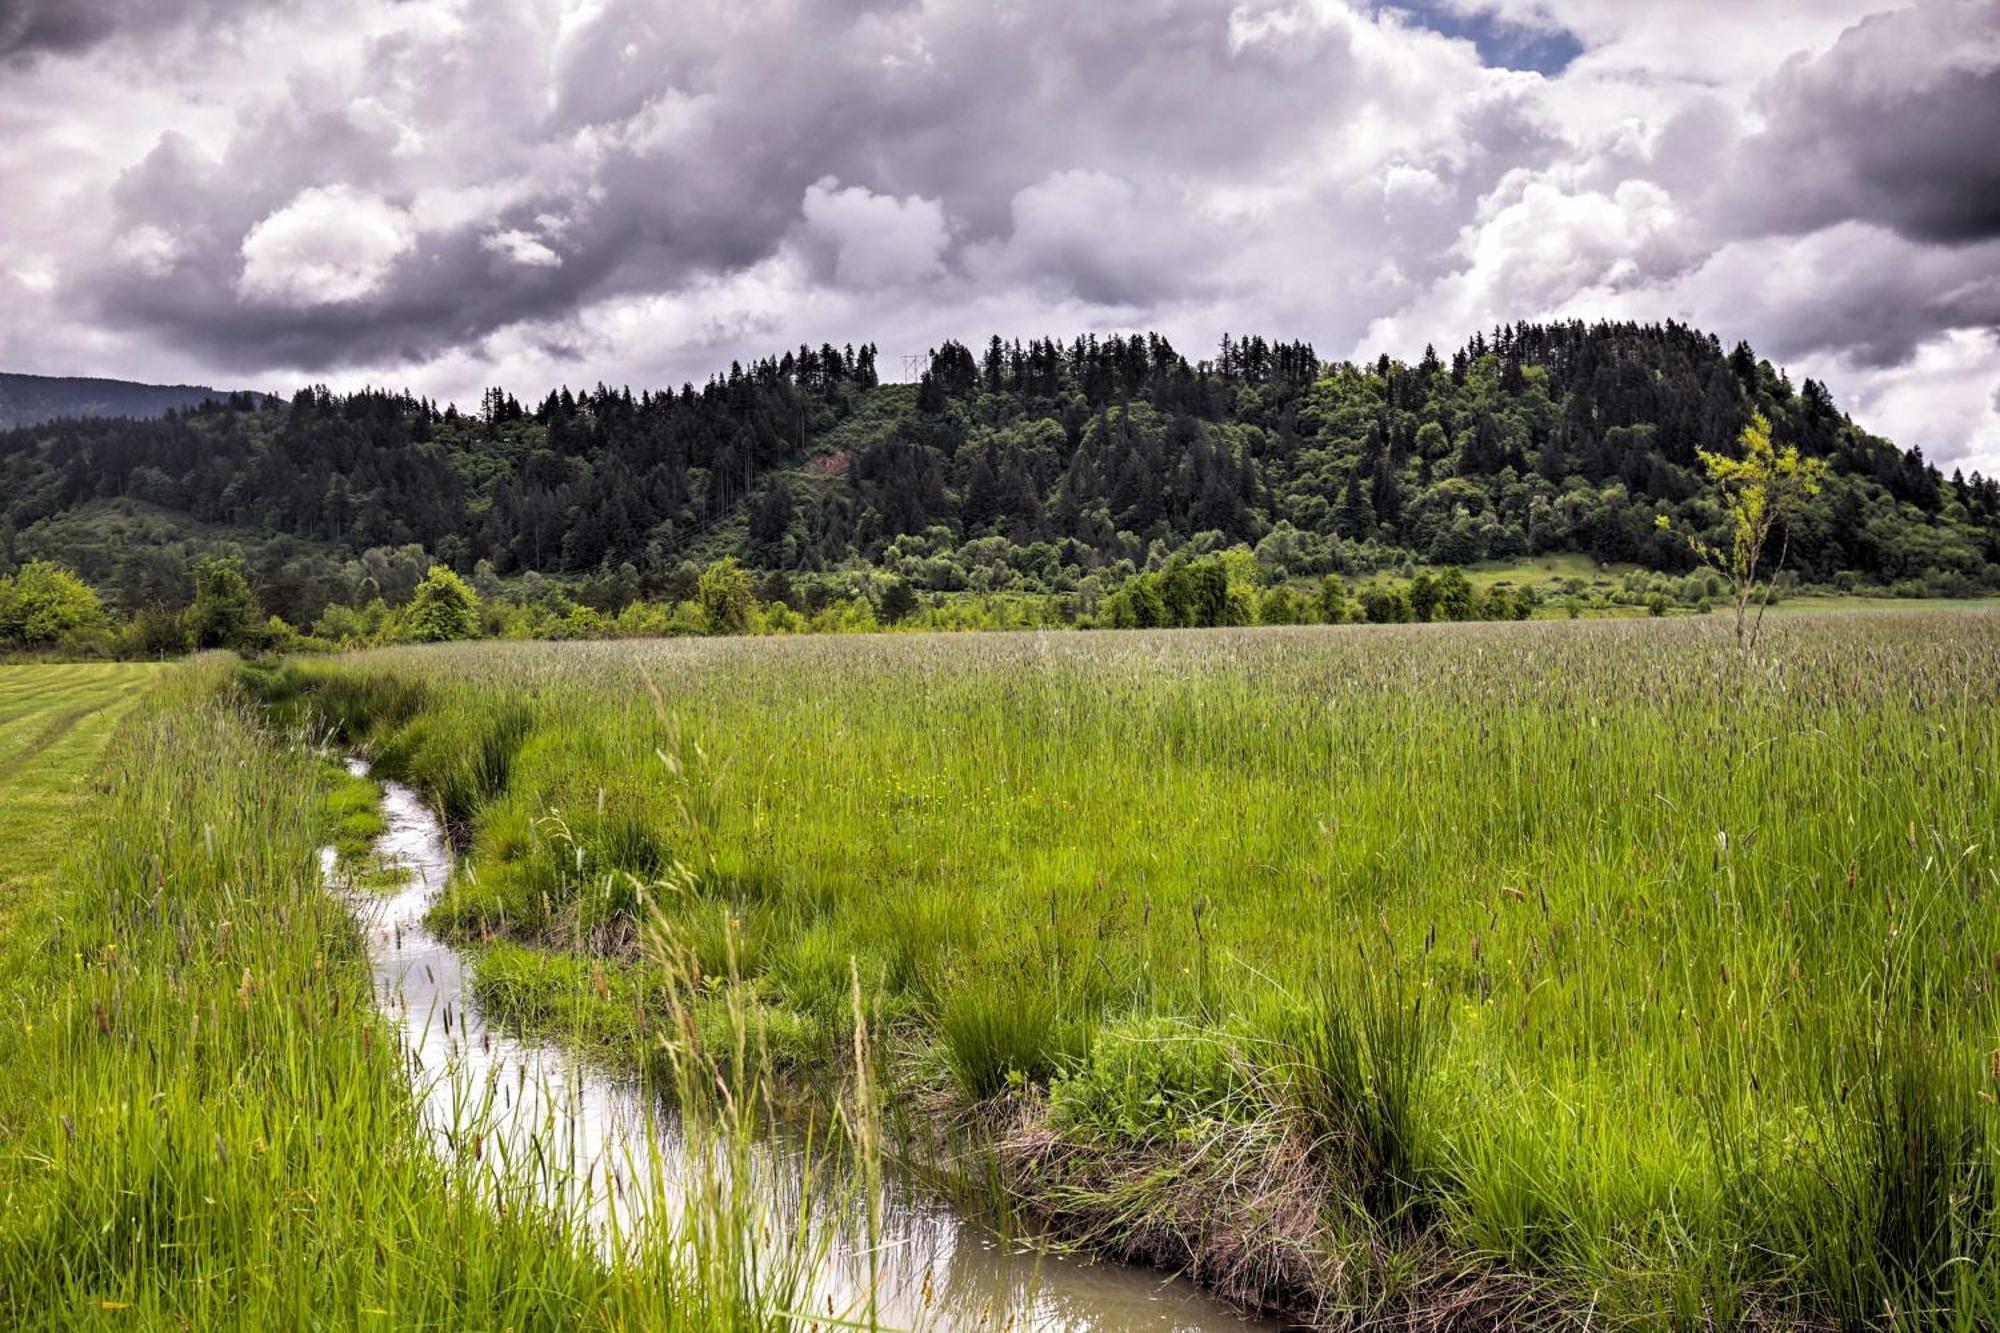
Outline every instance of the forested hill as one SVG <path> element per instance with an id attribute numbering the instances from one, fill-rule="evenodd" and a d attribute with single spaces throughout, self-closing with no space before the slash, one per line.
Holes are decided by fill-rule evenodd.
<path id="1" fill-rule="evenodd" d="M 485 576 L 612 574 L 637 595 L 686 564 L 733 553 L 755 568 L 813 571 L 860 563 L 891 569 L 923 589 L 1100 587 L 1179 548 L 1249 544 L 1272 575 L 1295 578 L 1421 562 L 1457 565 L 1565 550 L 1672 571 L 1689 567 L 1688 547 L 1655 518 L 1726 539 L 1696 450 L 1730 451 L 1753 409 L 1769 415 L 1777 438 L 1830 461 L 1833 479 L 1794 528 L 1787 567 L 1807 580 L 1911 584 L 1950 594 L 2000 586 L 2000 483 L 1943 475 L 1919 455 L 1858 429 L 1815 381 L 1796 386 L 1748 349 L 1674 324 L 1516 325 L 1415 363 L 1325 364 L 1306 345 L 1225 338 L 1215 356 L 1194 362 L 1155 335 L 938 348 L 919 384 L 879 384 L 873 347 L 800 349 L 674 392 L 562 391 L 527 407 L 496 389 L 473 416 L 398 393 L 304 391 L 274 407 L 244 397 L 152 421 L 71 420 L 0 434 L 0 563 L 45 556 L 69 561 L 127 606 L 184 596 L 188 555 L 230 544 L 247 554 L 270 608 L 304 624 L 328 601 L 366 596 L 389 551 L 423 552 Z"/>
<path id="2" fill-rule="evenodd" d="M 108 379 L 0 373 L 0 430 L 32 425 L 60 418 L 91 417 L 155 418 L 170 410 L 192 408 L 211 400 L 224 400 L 227 396 L 209 387 L 183 385 L 167 386 Z"/>

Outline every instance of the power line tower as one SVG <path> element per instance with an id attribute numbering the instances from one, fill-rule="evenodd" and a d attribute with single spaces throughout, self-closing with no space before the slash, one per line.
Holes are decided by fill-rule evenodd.
<path id="1" fill-rule="evenodd" d="M 921 378 L 927 358 L 924 354 L 912 354 L 902 356 L 903 376 L 905 382 L 914 382 Z"/>

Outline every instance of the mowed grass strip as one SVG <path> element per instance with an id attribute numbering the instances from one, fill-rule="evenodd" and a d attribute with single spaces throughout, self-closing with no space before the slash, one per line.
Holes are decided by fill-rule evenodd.
<path id="1" fill-rule="evenodd" d="M 894 1036 L 901 1105 L 974 1110 L 1018 1197 L 1108 1249 L 1183 1263 L 1240 1296 L 1301 1304 L 1323 1321 L 1574 1318 L 1641 1326 L 1765 1323 L 1983 1327 L 2000 1319 L 2000 1254 L 1992 1240 L 2000 1029 L 2000 615 L 1980 612 L 1787 617 L 1747 659 L 1713 620 L 393 649 L 266 674 L 269 698 L 309 704 L 392 771 L 424 785 L 471 840 L 474 867 L 440 914 L 468 938 L 498 940 L 491 997 L 532 1020 L 629 1052 L 649 1021 L 646 990 L 615 981 L 654 909 L 714 975 L 746 974 L 771 1045 L 794 1070 L 840 1069 L 852 958 Z"/>
<path id="2" fill-rule="evenodd" d="M 23 1068 L 19 1055 L 30 1020 L 22 991 L 39 942 L 46 938 L 61 865 L 88 818 L 86 810 L 108 738 L 159 669 L 147 664 L 0 664 L 0 991 L 9 1012 L 23 1014 L 18 1022 L 0 1023 L 0 1114 L 0 1144 L 13 1135 L 33 1101 L 36 1071 Z"/>
<path id="3" fill-rule="evenodd" d="M 0 980 L 14 975 L 22 916 L 43 906 L 56 881 L 58 866 L 73 843 L 108 737 L 159 669 L 149 664 L 0 664 L 0 811 L 5 813 L 0 829 Z"/>

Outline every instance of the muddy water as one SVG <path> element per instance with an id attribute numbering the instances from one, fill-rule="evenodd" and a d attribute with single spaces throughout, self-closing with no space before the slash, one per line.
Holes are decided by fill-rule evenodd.
<path id="1" fill-rule="evenodd" d="M 451 871 L 451 853 L 441 826 L 413 789 L 386 782 L 379 856 L 404 874 L 400 886 L 386 893 L 347 893 L 365 928 L 379 1003 L 400 1027 L 408 1070 L 428 1130 L 447 1153 L 467 1147 L 458 1139 L 475 1123 L 491 1188 L 532 1192 L 540 1203 L 586 1211 L 609 1246 L 645 1222 L 649 1213 L 675 1207 L 674 1182 L 700 1176 L 675 1118 L 632 1082 L 576 1060 L 558 1046 L 515 1037 L 485 1021 L 473 996 L 468 964 L 422 922 Z M 905 1182 L 892 1179 L 885 1185 L 882 1222 L 875 1247 L 835 1238 L 812 1281 L 811 1309 L 853 1319 L 866 1318 L 868 1291 L 883 1326 L 947 1331 L 1004 1329 L 1032 1333 L 1143 1330 L 1234 1333 L 1273 1326 L 1244 1318 L 1185 1281 L 1128 1266 L 1045 1252 L 997 1233 Z M 803 1154 L 774 1141 L 753 1162 L 757 1206 L 781 1229 L 809 1195 Z"/>

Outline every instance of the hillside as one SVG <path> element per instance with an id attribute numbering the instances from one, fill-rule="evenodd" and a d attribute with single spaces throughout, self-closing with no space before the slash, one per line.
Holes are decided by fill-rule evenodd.
<path id="1" fill-rule="evenodd" d="M 1832 480 L 1795 526 L 1785 568 L 1804 580 L 1962 595 L 2000 586 L 2000 482 L 1941 474 L 1918 453 L 1861 431 L 1814 380 L 1797 386 L 1746 347 L 1671 324 L 1520 325 L 1475 336 L 1446 358 L 1327 364 L 1305 345 L 1225 338 L 1215 358 L 1193 362 L 1156 335 L 940 348 L 918 385 L 881 385 L 872 347 L 799 349 L 672 392 L 562 391 L 529 408 L 493 390 L 476 417 L 401 395 L 304 390 L 280 406 L 241 398 L 160 421 L 72 420 L 0 434 L 0 560 L 87 554 L 90 576 L 128 607 L 168 596 L 148 543 L 90 538 L 105 503 L 154 517 L 128 531 L 172 531 L 176 552 L 239 545 L 280 613 L 308 620 L 327 602 L 365 596 L 432 554 L 468 572 L 612 577 L 633 595 L 655 593 L 682 563 L 734 553 L 755 568 L 804 574 L 860 565 L 891 570 L 921 589 L 1075 591 L 1109 584 L 1177 549 L 1247 545 L 1277 578 L 1571 554 L 1672 572 L 1690 567 L 1686 545 L 1655 522 L 1724 536 L 1697 450 L 1729 451 L 1753 410 L 1770 416 L 1779 438 L 1830 462 Z"/>
<path id="2" fill-rule="evenodd" d="M 227 395 L 212 388 L 186 385 L 164 386 L 108 379 L 0 373 L 0 431 L 65 418 L 94 418 L 111 417 L 145 419 L 161 417 L 170 410 L 195 408 L 206 402 L 226 399 Z"/>

